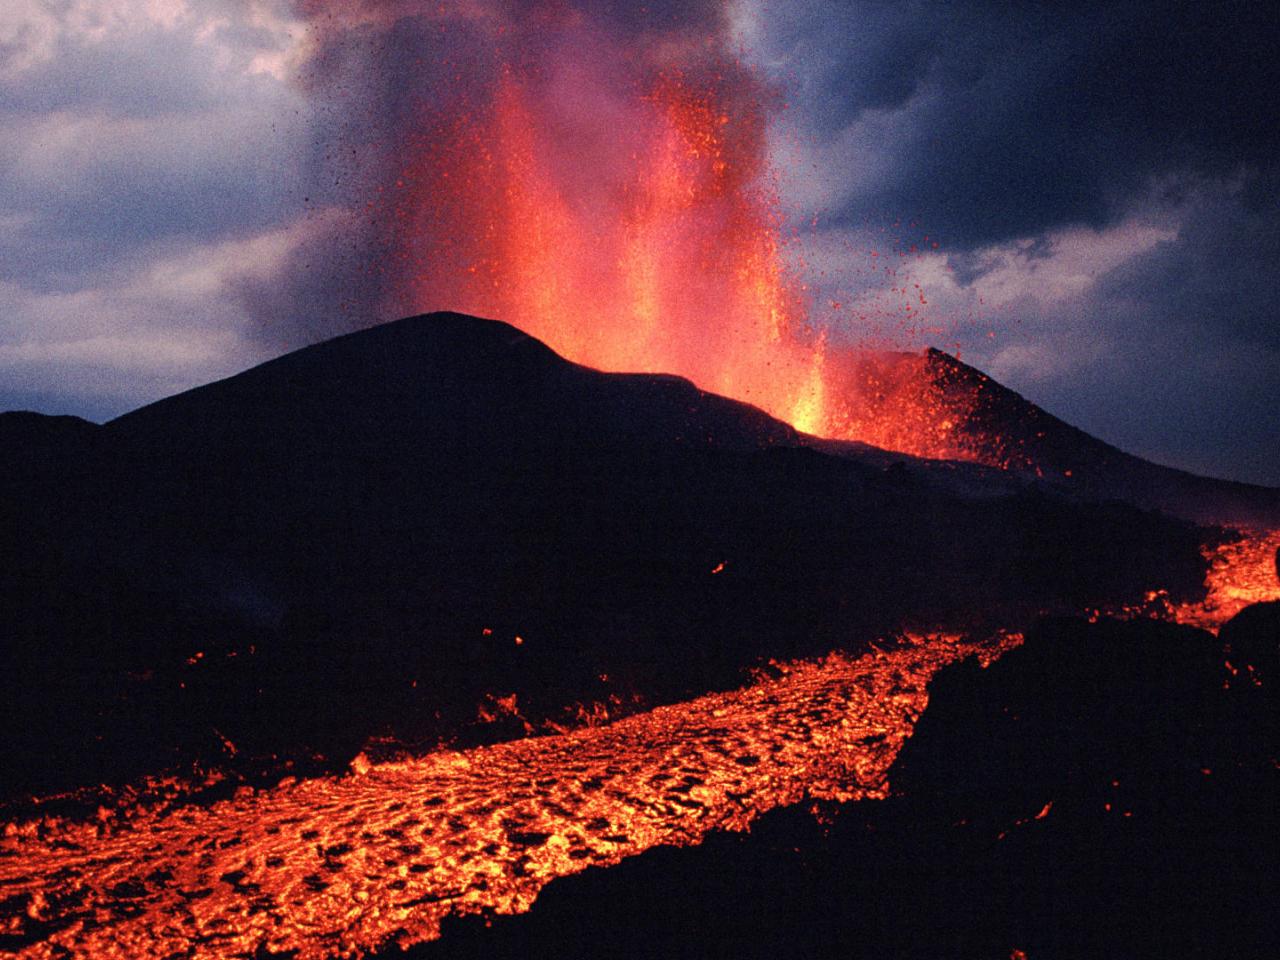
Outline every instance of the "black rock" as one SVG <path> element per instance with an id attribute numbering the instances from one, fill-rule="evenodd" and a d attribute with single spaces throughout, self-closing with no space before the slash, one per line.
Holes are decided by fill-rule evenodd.
<path id="1" fill-rule="evenodd" d="M 1234 668 L 1239 671 L 1237 682 L 1241 687 L 1255 686 L 1274 699 L 1280 686 L 1280 600 L 1250 605 L 1220 628 L 1219 636 L 1225 647 L 1225 653 Z"/>

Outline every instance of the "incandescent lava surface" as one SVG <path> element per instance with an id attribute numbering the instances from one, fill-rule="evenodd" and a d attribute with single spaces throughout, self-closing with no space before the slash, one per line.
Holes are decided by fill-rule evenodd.
<path id="1" fill-rule="evenodd" d="M 7 824 L 0 846 L 0 944 L 26 959 L 77 956 L 142 958 L 260 956 L 289 951 L 302 960 L 359 955 L 394 942 L 404 946 L 438 937 L 444 916 L 483 912 L 512 913 L 527 911 L 546 882 L 597 865 L 609 865 L 660 844 L 695 844 L 710 830 L 745 830 L 760 813 L 810 796 L 843 800 L 884 795 L 886 773 L 927 702 L 926 685 L 938 668 L 974 653 L 989 663 L 1021 637 L 975 645 L 945 636 L 912 641 L 894 650 L 780 666 L 744 689 L 661 708 L 600 727 L 379 765 L 358 762 L 351 775 L 290 782 L 204 807 L 190 806 L 159 813 L 125 807 L 82 822 L 51 819 Z"/>

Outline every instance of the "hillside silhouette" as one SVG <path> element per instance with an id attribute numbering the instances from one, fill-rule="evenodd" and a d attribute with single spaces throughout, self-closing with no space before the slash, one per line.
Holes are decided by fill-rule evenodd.
<path id="1" fill-rule="evenodd" d="M 451 739 L 503 738 L 593 702 L 617 711 L 735 685 L 752 664 L 858 646 L 904 628 L 1019 628 L 1041 614 L 1132 602 L 1154 588 L 1190 600 L 1203 588 L 1202 528 L 1114 496 L 973 465 L 922 461 L 860 445 L 817 442 L 752 407 L 704 392 L 676 376 L 605 374 L 570 363 L 510 325 L 453 314 L 431 314 L 390 323 L 305 348 L 230 378 L 149 405 L 102 426 L 23 413 L 0 416 L 5 461 L 0 556 L 11 575 L 0 608 L 7 644 L 4 694 L 13 714 L 0 773 L 12 792 L 124 777 L 170 763 L 254 758 L 342 765 L 373 736 L 413 748 Z M 480 724 L 477 705 L 514 694 L 519 708 Z"/>

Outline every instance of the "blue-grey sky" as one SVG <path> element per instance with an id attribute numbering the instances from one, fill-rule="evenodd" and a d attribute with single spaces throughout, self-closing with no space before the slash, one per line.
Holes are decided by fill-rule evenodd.
<path id="1" fill-rule="evenodd" d="M 795 236 L 788 251 L 805 270 L 818 319 L 857 339 L 859 312 L 886 316 L 890 280 L 868 268 L 867 251 L 918 247 L 892 284 L 919 283 L 929 300 L 922 331 L 900 331 L 905 345 L 947 347 L 1068 421 L 1140 455 L 1201 472 L 1280 485 L 1280 171 L 1277 63 L 1279 16 L 1257 3 L 765 2 L 616 4 L 582 0 L 570 5 L 640 45 L 714 39 L 757 70 L 781 94 L 770 130 L 770 158 Z M 105 418 L 305 343 L 389 317 L 376 274 L 383 238 L 366 213 L 412 114 L 477 67 L 474 41 L 500 5 L 504 17 L 536 12 L 540 2 L 369 0 L 7 0 L 0 8 L 0 406 Z"/>

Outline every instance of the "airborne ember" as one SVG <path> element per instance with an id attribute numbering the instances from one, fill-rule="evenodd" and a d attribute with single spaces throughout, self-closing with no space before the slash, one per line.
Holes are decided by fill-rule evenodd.
<path id="1" fill-rule="evenodd" d="M 673 25 L 644 15 L 625 25 L 601 7 L 538 2 L 516 18 L 495 7 L 441 11 L 439 30 L 463 30 L 476 46 L 440 72 L 452 91 L 414 100 L 394 84 L 379 108 L 403 118 L 388 132 L 394 143 L 368 209 L 383 257 L 369 268 L 382 285 L 387 311 L 401 313 L 449 308 L 510 321 L 572 360 L 602 369 L 683 375 L 707 390 L 748 402 L 808 433 L 869 443 L 922 456 L 980 459 L 978 444 L 955 435 L 969 398 L 942 394 L 927 359 L 855 348 L 858 330 L 835 334 L 811 320 L 804 265 L 788 247 L 789 227 L 781 211 L 768 158 L 769 122 L 784 106 L 782 94 L 735 56 L 716 3 Z M 315 23 L 323 43 L 350 44 L 351 17 L 337 8 Z M 366 8 L 364 15 L 385 25 L 400 6 L 389 2 Z"/>

